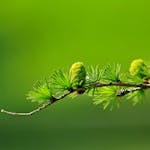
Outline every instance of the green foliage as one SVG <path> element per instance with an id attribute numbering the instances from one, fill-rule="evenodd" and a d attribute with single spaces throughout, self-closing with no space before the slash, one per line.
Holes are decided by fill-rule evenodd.
<path id="1" fill-rule="evenodd" d="M 99 69 L 101 68 L 97 65 L 96 67 L 91 66 L 89 67 L 88 68 L 86 80 L 85 86 L 87 89 L 87 91 L 88 95 L 92 95 L 93 96 L 95 92 L 96 90 L 97 92 L 97 90 L 96 86 L 95 88 L 92 86 L 98 82 L 102 81 L 103 76 L 104 72 L 103 74 L 104 70 L 103 69 Z"/>
<path id="2" fill-rule="evenodd" d="M 69 96 L 73 98 L 84 93 L 90 96 L 94 96 L 94 104 L 101 105 L 103 106 L 103 109 L 109 108 L 111 110 L 115 107 L 119 107 L 121 99 L 119 98 L 124 97 L 128 100 L 132 101 L 134 105 L 138 103 L 141 103 L 143 98 L 144 93 L 144 89 L 138 87 L 136 90 L 136 85 L 143 84 L 145 84 L 145 80 L 146 78 L 146 83 L 149 83 L 149 79 L 144 77 L 148 75 L 146 71 L 148 67 L 144 64 L 142 60 L 138 59 L 140 60 L 133 61 L 130 68 L 130 72 L 125 73 L 121 73 L 121 65 L 119 64 L 111 64 L 104 66 L 106 67 L 101 68 L 98 66 L 95 67 L 91 66 L 86 69 L 82 62 L 78 62 L 73 64 L 70 69 L 69 72 L 65 72 L 61 70 L 60 69 L 54 72 L 50 77 L 49 81 L 46 80 L 36 83 L 32 91 L 30 91 L 27 95 L 27 99 L 37 102 L 42 103 L 48 100 L 53 96 L 54 97 L 60 97 L 64 95 L 65 93 L 70 92 Z M 132 85 L 130 88 L 130 84 L 134 84 L 133 88 Z M 120 83 L 128 83 L 124 85 Z M 126 85 L 129 84 L 129 86 Z"/>
<path id="3" fill-rule="evenodd" d="M 142 89 L 139 90 L 132 93 L 130 93 L 126 96 L 127 100 L 131 100 L 133 105 L 134 105 L 138 104 L 143 103 L 143 99 L 145 95 L 144 90 Z"/>
<path id="4" fill-rule="evenodd" d="M 50 99 L 52 95 L 51 86 L 50 88 L 50 83 L 45 79 L 46 80 L 39 81 L 34 85 L 33 90 L 28 93 L 27 95 L 27 99 L 32 101 L 33 102 L 44 103 L 46 101 L 50 100 Z"/>
<path id="5" fill-rule="evenodd" d="M 54 89 L 63 90 L 69 90 L 71 87 L 71 81 L 70 81 L 68 73 L 64 73 L 62 70 L 58 70 L 56 71 L 52 74 L 52 75 L 50 79 L 51 81 L 51 83 Z"/>
<path id="6" fill-rule="evenodd" d="M 89 67 L 88 68 L 87 76 L 86 81 L 88 83 L 95 83 L 99 81 L 101 81 L 102 78 L 104 73 L 103 74 L 104 70 L 103 69 L 99 69 L 101 68 L 97 65 L 96 67 L 91 66 Z"/>
<path id="7" fill-rule="evenodd" d="M 107 107 L 111 107 L 110 108 L 111 111 L 115 106 L 119 107 L 119 97 L 116 96 L 116 93 L 118 89 L 119 91 L 118 87 L 114 86 L 110 87 L 104 87 L 100 88 L 96 93 L 95 91 L 94 102 L 96 105 L 102 104 L 103 106 L 104 111 Z"/>
<path id="8" fill-rule="evenodd" d="M 150 74 L 149 71 L 148 67 L 142 59 L 137 59 L 132 62 L 129 70 L 131 75 L 133 76 L 137 76 L 141 78 L 144 78 L 149 77 Z"/>
<path id="9" fill-rule="evenodd" d="M 105 81 L 112 81 L 113 82 L 120 81 L 120 75 L 121 65 L 119 64 L 108 64 L 108 65 L 104 67 L 103 78 Z"/>
<path id="10" fill-rule="evenodd" d="M 63 94 L 66 90 L 70 90 L 72 87 L 71 80 L 70 82 L 69 74 L 64 72 L 63 71 L 59 69 L 60 70 L 55 71 L 50 78 L 51 84 L 51 85 L 53 88 L 54 95 L 59 95 Z"/>
<path id="11" fill-rule="evenodd" d="M 82 62 L 79 62 L 75 63 L 71 66 L 69 74 L 70 80 L 72 84 L 72 86 L 75 90 L 76 89 L 80 87 L 82 87 L 85 82 L 86 78 L 86 71 L 84 66 Z"/>
<path id="12" fill-rule="evenodd" d="M 132 76 L 128 71 L 127 73 L 123 73 L 120 75 L 120 79 L 122 82 L 131 83 L 138 84 L 142 84 L 143 83 L 143 79 L 137 76 Z"/>

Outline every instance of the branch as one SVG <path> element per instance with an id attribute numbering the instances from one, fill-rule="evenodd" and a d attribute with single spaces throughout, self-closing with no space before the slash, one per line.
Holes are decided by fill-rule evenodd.
<path id="1" fill-rule="evenodd" d="M 52 97 L 49 101 L 49 102 L 44 104 L 41 106 L 40 106 L 32 111 L 30 112 L 28 112 L 26 113 L 27 112 L 23 113 L 12 112 L 2 109 L 1 108 L 1 112 L 9 115 L 20 116 L 30 116 L 46 108 L 57 101 L 63 99 L 64 98 L 73 92 L 74 91 L 68 91 L 67 93 L 63 95 L 58 98 Z"/>
<path id="2" fill-rule="evenodd" d="M 141 89 L 140 87 L 135 87 L 137 88 L 130 89 L 126 89 L 118 91 L 117 90 L 116 96 L 120 97 L 126 95 L 126 94 L 135 92 Z"/>
<path id="3" fill-rule="evenodd" d="M 46 108 L 52 104 L 60 100 L 61 100 L 66 97 L 72 93 L 77 92 L 79 94 L 83 94 L 87 89 L 83 87 L 81 88 L 79 88 L 75 90 L 72 89 L 65 94 L 57 98 L 53 97 L 49 100 L 49 102 L 42 105 L 30 112 L 24 113 L 11 112 L 3 109 L 1 109 L 1 112 L 9 115 L 20 116 L 30 116 Z M 120 91 L 115 95 L 118 96 L 123 96 L 129 93 L 137 91 L 141 89 L 145 89 L 150 88 L 150 84 L 145 83 L 141 84 L 137 84 L 125 83 L 118 81 L 120 82 L 111 82 L 105 83 L 97 82 L 96 84 L 92 85 L 92 88 L 104 87 L 109 86 L 114 86 L 131 87 L 135 87 L 132 89 L 128 89 L 121 91 Z"/>
<path id="4" fill-rule="evenodd" d="M 34 114 L 35 113 L 39 112 L 39 111 L 44 109 L 48 107 L 48 106 L 52 104 L 50 100 L 48 103 L 44 104 L 41 106 L 30 112 L 24 113 L 20 113 L 7 111 L 3 109 L 0 111 L 3 113 L 5 113 L 9 115 L 20 116 L 30 116 Z"/>
<path id="5" fill-rule="evenodd" d="M 125 83 L 120 81 L 118 82 L 110 82 L 106 83 L 98 82 L 92 87 L 99 87 L 112 86 L 118 86 L 131 87 L 139 87 L 143 89 L 150 88 L 150 84 L 145 83 L 139 84 Z"/>

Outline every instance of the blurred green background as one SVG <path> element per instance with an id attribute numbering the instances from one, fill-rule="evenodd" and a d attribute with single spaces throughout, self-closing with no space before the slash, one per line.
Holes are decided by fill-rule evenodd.
<path id="1" fill-rule="evenodd" d="M 100 64 L 100 66 L 114 62 L 122 64 L 122 70 L 127 70 L 131 61 L 136 58 L 142 58 L 149 62 L 150 44 L 150 0 L 108 0 L 104 1 L 88 0 L 45 0 L 41 1 L 37 0 L 19 0 L 3 1 L 0 1 L 0 108 L 4 108 L 13 111 L 29 111 L 35 108 L 37 104 L 29 102 L 25 100 L 25 94 L 31 89 L 34 82 L 48 75 L 57 68 L 68 68 L 73 62 L 82 61 L 88 65 L 93 65 Z M 121 109 L 117 109 L 112 112 L 108 111 L 104 111 L 98 106 L 92 105 L 92 99 L 84 96 L 73 99 L 68 98 L 53 105 L 49 108 L 31 117 L 18 117 L 8 116 L 4 114 L 0 114 L 0 150 L 50 150 L 110 150 L 150 150 L 150 118 L 149 120 L 150 109 L 149 96 L 147 96 L 147 101 L 144 105 L 139 105 L 133 108 L 130 103 L 123 104 Z"/>

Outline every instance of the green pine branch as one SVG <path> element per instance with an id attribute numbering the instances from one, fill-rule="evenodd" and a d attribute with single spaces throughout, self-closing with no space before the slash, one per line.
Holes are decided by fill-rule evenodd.
<path id="1" fill-rule="evenodd" d="M 87 67 L 81 62 L 74 63 L 71 67 L 69 71 L 65 72 L 61 70 L 56 71 L 47 79 L 38 82 L 34 85 L 33 90 L 29 91 L 27 95 L 27 100 L 30 100 L 32 102 L 37 102 L 42 105 L 30 112 L 24 113 L 20 113 L 8 111 L 1 109 L 1 112 L 11 115 L 25 116 L 29 116 L 34 114 L 46 108 L 57 101 L 62 100 L 66 97 L 69 96 L 73 97 L 78 96 L 85 94 L 89 96 L 92 96 L 94 100 L 94 104 L 101 105 L 103 109 L 109 108 L 111 111 L 115 107 L 120 107 L 121 102 L 123 97 L 124 98 L 131 101 L 133 105 L 143 102 L 143 98 L 145 94 L 150 87 L 150 70 L 148 65 L 141 59 L 137 59 L 132 62 L 130 66 L 129 71 L 125 72 L 126 73 L 121 72 L 121 64 L 109 64 L 102 68 L 98 66 L 94 67 L 93 66 Z"/>

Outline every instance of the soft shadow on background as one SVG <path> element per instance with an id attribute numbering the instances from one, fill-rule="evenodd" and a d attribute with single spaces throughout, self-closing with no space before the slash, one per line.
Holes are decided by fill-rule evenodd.
<path id="1" fill-rule="evenodd" d="M 54 70 L 60 68 L 68 68 L 73 62 L 82 61 L 88 65 L 93 65 L 100 64 L 100 66 L 114 62 L 122 64 L 122 71 L 128 70 L 131 61 L 136 58 L 142 58 L 149 62 L 150 44 L 150 1 L 146 0 L 109 0 L 105 1 L 73 0 L 42 1 L 36 0 L 14 0 L 0 2 L 0 96 L 0 108 L 3 108 L 14 111 L 30 111 L 38 105 L 25 100 L 25 95 L 32 87 L 33 83 L 42 78 L 49 75 Z M 116 109 L 112 112 L 108 111 L 104 111 L 98 106 L 92 105 L 92 99 L 84 96 L 74 99 L 66 98 L 65 100 L 57 103 L 45 110 L 31 117 L 16 117 L 8 116 L 4 114 L 0 114 L 0 150 L 47 150 L 51 149 L 56 150 L 126 150 L 150 150 L 150 121 L 149 117 L 150 111 L 149 95 L 143 105 L 132 107 L 130 102 L 127 102 L 121 106 L 121 109 Z"/>

